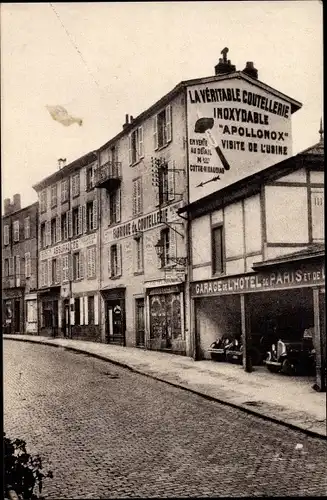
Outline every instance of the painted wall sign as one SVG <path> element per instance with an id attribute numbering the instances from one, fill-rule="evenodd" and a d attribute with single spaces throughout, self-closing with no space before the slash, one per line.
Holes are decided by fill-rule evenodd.
<path id="1" fill-rule="evenodd" d="M 83 236 L 77 239 L 59 244 L 51 248 L 45 249 L 40 252 L 40 260 L 43 260 L 55 257 L 62 254 L 69 253 L 71 250 L 74 251 L 93 245 L 97 244 L 97 233 L 92 234 Z"/>
<path id="2" fill-rule="evenodd" d="M 97 235 L 98 234 L 94 233 L 92 234 L 83 236 L 71 242 L 71 247 L 72 251 L 75 251 L 89 246 L 96 245 L 97 241 Z"/>
<path id="3" fill-rule="evenodd" d="M 108 243 L 112 241 L 128 237 L 155 227 L 165 222 L 172 222 L 180 219 L 176 213 L 181 206 L 181 202 L 177 202 L 162 209 L 161 212 L 158 210 L 131 220 L 127 222 L 108 229 L 104 232 L 103 241 L 104 243 Z"/>
<path id="4" fill-rule="evenodd" d="M 187 116 L 190 189 L 190 202 L 197 200 L 240 179 L 259 171 L 292 155 L 291 118 L 291 108 L 289 103 L 243 80 L 236 78 L 232 80 L 192 86 L 187 87 Z"/>
<path id="5" fill-rule="evenodd" d="M 325 274 L 324 263 L 313 266 L 308 266 L 291 270 L 286 269 L 270 272 L 262 272 L 232 277 L 226 277 L 215 280 L 210 280 L 191 283 L 191 293 L 192 297 L 226 295 L 229 294 L 253 292 L 309 286 L 320 285 L 324 285 L 325 281 Z"/>

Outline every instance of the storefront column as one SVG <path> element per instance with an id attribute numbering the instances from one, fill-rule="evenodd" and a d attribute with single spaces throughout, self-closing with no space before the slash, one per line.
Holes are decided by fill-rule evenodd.
<path id="1" fill-rule="evenodd" d="M 252 372 L 252 363 L 249 354 L 250 332 L 248 322 L 246 316 L 246 306 L 245 301 L 246 303 L 245 295 L 241 293 L 240 297 L 241 315 L 241 331 L 243 342 L 243 366 L 246 372 Z"/>
<path id="2" fill-rule="evenodd" d="M 325 392 L 326 390 L 325 358 L 324 347 L 325 343 L 323 341 L 322 336 L 325 333 L 321 331 L 320 312 L 319 296 L 320 292 L 319 288 L 313 288 L 313 298 L 314 320 L 314 346 L 316 353 L 316 382 L 314 386 L 315 389 L 320 392 Z"/>

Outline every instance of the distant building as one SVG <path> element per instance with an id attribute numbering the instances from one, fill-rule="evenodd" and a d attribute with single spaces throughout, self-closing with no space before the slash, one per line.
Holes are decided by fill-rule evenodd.
<path id="1" fill-rule="evenodd" d="M 29 333 L 36 334 L 38 330 L 37 317 L 37 252 L 38 202 L 21 209 L 21 196 L 15 193 L 12 204 L 9 198 L 4 200 L 4 214 L 2 218 L 2 308 L 3 328 L 6 333 Z"/>
<path id="2" fill-rule="evenodd" d="M 100 340 L 99 325 L 99 261 L 98 222 L 99 218 L 98 203 L 98 192 L 94 187 L 94 172 L 96 164 L 96 153 L 91 152 L 67 165 L 65 160 L 59 159 L 59 170 L 34 186 L 39 198 L 40 213 L 39 218 L 39 280 L 38 295 L 39 301 L 40 335 L 57 335 L 96 341 Z"/>

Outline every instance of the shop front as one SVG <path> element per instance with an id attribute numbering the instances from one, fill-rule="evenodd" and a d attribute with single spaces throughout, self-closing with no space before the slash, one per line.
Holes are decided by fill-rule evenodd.
<path id="1" fill-rule="evenodd" d="M 3 304 L 2 320 L 3 324 L 3 329 L 4 333 L 10 334 L 19 333 L 24 333 L 24 301 L 23 288 L 17 288 L 13 290 L 7 289 L 9 290 L 4 291 L 2 304 Z"/>
<path id="2" fill-rule="evenodd" d="M 59 336 L 60 332 L 59 308 L 60 300 L 60 286 L 55 286 L 45 289 L 38 291 L 39 309 L 39 313 L 40 335 L 54 337 Z"/>
<path id="3" fill-rule="evenodd" d="M 186 350 L 184 328 L 184 291 L 183 284 L 168 286 L 161 286 L 147 289 L 147 299 L 149 334 L 147 348 L 154 350 L 168 351 L 177 354 L 186 355 Z"/>
<path id="4" fill-rule="evenodd" d="M 126 317 L 125 294 L 125 287 L 118 287 L 120 288 L 102 289 L 101 294 L 104 303 L 105 337 L 105 341 L 106 343 L 126 346 Z"/>
<path id="5" fill-rule="evenodd" d="M 25 295 L 25 329 L 26 333 L 37 335 L 38 331 L 38 327 L 37 316 L 38 316 L 37 309 L 37 293 L 30 293 Z"/>
<path id="6" fill-rule="evenodd" d="M 246 369 L 248 368 L 247 355 L 249 347 L 255 345 L 261 356 L 257 356 L 258 362 L 262 362 L 271 346 L 280 339 L 286 339 L 291 342 L 301 342 L 305 331 L 312 331 L 313 343 L 316 354 L 317 383 L 321 388 L 325 385 L 326 347 L 326 333 L 324 327 L 324 290 L 325 274 L 323 257 L 306 255 L 254 264 L 256 272 L 191 283 L 191 294 L 194 306 L 194 336 L 196 359 L 211 359 L 208 349 L 212 342 L 225 336 L 231 339 L 238 339 L 244 344 L 243 355 L 243 362 Z"/>

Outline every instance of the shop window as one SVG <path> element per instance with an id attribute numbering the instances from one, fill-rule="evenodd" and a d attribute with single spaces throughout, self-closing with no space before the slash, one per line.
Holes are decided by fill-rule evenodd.
<path id="1" fill-rule="evenodd" d="M 40 197 L 40 211 L 41 213 L 46 212 L 47 208 L 47 190 L 45 189 L 41 192 Z"/>
<path id="2" fill-rule="evenodd" d="M 134 180 L 133 181 L 133 199 L 132 212 L 133 216 L 135 216 L 141 214 L 143 210 L 142 203 L 142 181 L 141 177 L 138 178 Z"/>
<path id="3" fill-rule="evenodd" d="M 75 252 L 73 255 L 73 279 L 76 280 L 80 279 L 82 277 L 81 266 L 81 256 L 80 252 Z"/>
<path id="4" fill-rule="evenodd" d="M 144 157 L 143 140 L 143 128 L 144 127 L 140 126 L 132 132 L 129 136 L 129 164 L 132 165 L 137 162 L 142 158 Z"/>
<path id="5" fill-rule="evenodd" d="M 223 238 L 223 226 L 219 226 L 212 229 L 212 270 L 213 274 L 220 274 L 224 272 L 224 261 Z"/>
<path id="6" fill-rule="evenodd" d="M 51 245 L 54 245 L 57 241 L 57 231 L 56 218 L 53 218 L 51 221 Z"/>
<path id="7" fill-rule="evenodd" d="M 80 312 L 80 298 L 78 297 L 79 298 L 75 298 L 74 303 L 75 321 L 75 325 L 80 325 L 80 321 L 81 317 Z"/>
<path id="8" fill-rule="evenodd" d="M 46 224 L 44 221 L 41 225 L 40 229 L 41 235 L 41 247 L 44 248 L 46 247 L 47 240 L 46 237 Z"/>
<path id="9" fill-rule="evenodd" d="M 24 219 L 24 237 L 25 239 L 29 239 L 30 237 L 30 218 L 29 216 Z"/>
<path id="10" fill-rule="evenodd" d="M 14 242 L 18 242 L 19 240 L 19 220 L 15 220 L 13 224 L 13 240 Z"/>
<path id="11" fill-rule="evenodd" d="M 69 200 L 69 179 L 65 179 L 61 181 L 61 202 L 63 203 Z"/>
<path id="12" fill-rule="evenodd" d="M 4 245 L 8 245 L 9 243 L 9 225 L 5 225 L 4 228 Z"/>
<path id="13" fill-rule="evenodd" d="M 95 315 L 94 314 L 95 309 L 94 306 L 94 296 L 88 296 L 88 324 L 92 325 L 94 322 Z"/>
<path id="14" fill-rule="evenodd" d="M 172 139 L 172 133 L 171 110 L 171 106 L 169 105 L 163 110 L 154 117 L 154 137 L 155 149 L 161 148 L 169 143 Z"/>
<path id="15" fill-rule="evenodd" d="M 68 238 L 68 213 L 66 212 L 61 215 L 61 232 L 63 240 L 67 240 Z"/>
<path id="16" fill-rule="evenodd" d="M 73 198 L 79 196 L 80 192 L 80 176 L 79 172 L 72 176 L 72 196 Z"/>
<path id="17" fill-rule="evenodd" d="M 57 184 L 53 184 L 55 185 L 51 186 L 51 208 L 53 208 L 57 206 Z"/>
<path id="18" fill-rule="evenodd" d="M 86 171 L 86 191 L 89 191 L 93 189 L 94 187 L 94 171 L 93 166 L 89 167 L 88 167 Z"/>

